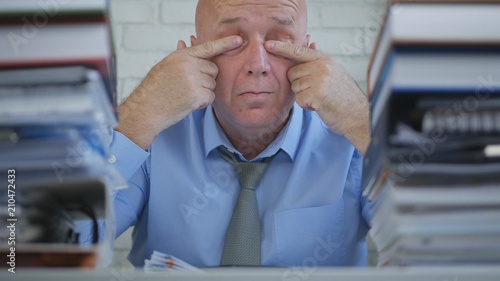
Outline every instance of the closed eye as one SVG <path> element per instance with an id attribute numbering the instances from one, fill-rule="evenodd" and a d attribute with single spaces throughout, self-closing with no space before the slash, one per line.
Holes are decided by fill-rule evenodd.
<path id="1" fill-rule="evenodd" d="M 232 56 L 236 55 L 242 51 L 246 46 L 249 43 L 245 40 L 243 40 L 243 42 L 238 48 L 225 52 L 222 54 L 220 55 L 227 56 Z"/>

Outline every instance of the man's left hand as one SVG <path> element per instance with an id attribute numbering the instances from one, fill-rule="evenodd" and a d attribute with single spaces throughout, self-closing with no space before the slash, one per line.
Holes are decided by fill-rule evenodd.
<path id="1" fill-rule="evenodd" d="M 360 153 L 364 154 L 370 141 L 369 128 L 369 104 L 366 97 L 359 88 L 352 77 L 341 64 L 328 55 L 316 50 L 315 42 L 307 48 L 299 45 L 277 41 L 266 41 L 265 46 L 269 53 L 294 60 L 299 64 L 289 69 L 288 76 L 292 90 L 296 95 L 297 104 L 307 110 L 316 111 L 326 125 L 333 131 L 346 137 L 357 149 Z"/>

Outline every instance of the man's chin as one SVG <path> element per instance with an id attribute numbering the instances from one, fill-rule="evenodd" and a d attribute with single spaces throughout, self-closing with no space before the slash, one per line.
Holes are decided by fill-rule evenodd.
<path id="1" fill-rule="evenodd" d="M 274 110 L 267 108 L 251 108 L 238 112 L 237 122 L 242 126 L 250 130 L 264 130 L 262 131 L 277 130 L 279 132 L 288 118 L 290 112 L 281 112 L 276 109 Z"/>

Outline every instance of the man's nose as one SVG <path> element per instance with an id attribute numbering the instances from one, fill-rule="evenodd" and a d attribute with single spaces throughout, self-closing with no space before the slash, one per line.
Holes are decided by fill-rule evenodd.
<path id="1" fill-rule="evenodd" d="M 264 42 L 258 41 L 260 40 L 256 40 L 251 42 L 248 48 L 245 67 L 245 71 L 248 75 L 255 76 L 266 76 L 270 72 L 269 55 L 266 50 L 264 46 Z"/>

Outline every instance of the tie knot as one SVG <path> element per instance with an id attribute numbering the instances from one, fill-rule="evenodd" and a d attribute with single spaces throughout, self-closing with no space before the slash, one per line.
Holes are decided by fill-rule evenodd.
<path id="1" fill-rule="evenodd" d="M 258 185 L 263 174 L 267 166 L 267 163 L 257 162 L 250 163 L 244 162 L 237 162 L 232 165 L 235 167 L 235 171 L 239 179 L 242 188 L 247 188 L 253 190 L 255 190 Z"/>
<path id="2" fill-rule="evenodd" d="M 242 188 L 254 190 L 256 189 L 265 170 L 272 157 L 263 158 L 262 162 L 239 162 L 236 156 L 232 153 L 224 146 L 219 146 L 218 150 L 222 157 L 234 167 Z"/>

